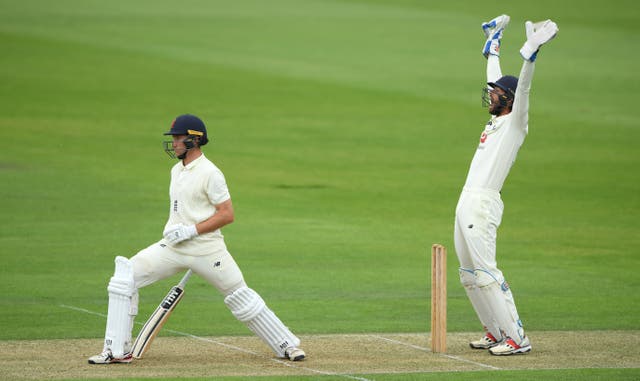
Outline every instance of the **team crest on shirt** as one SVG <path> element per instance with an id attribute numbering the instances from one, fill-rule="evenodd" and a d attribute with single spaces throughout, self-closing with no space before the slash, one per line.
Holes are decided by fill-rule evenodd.
<path id="1" fill-rule="evenodd" d="M 479 148 L 483 148 L 482 144 L 486 142 L 489 136 L 498 130 L 498 126 L 495 124 L 493 119 L 492 119 L 486 124 L 485 128 L 480 137 L 480 144 Z"/>

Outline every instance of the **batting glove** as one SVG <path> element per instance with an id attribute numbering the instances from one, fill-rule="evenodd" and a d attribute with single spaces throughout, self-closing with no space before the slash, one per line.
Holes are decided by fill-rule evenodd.
<path id="1" fill-rule="evenodd" d="M 176 224 L 168 227 L 164 230 L 163 235 L 166 241 L 171 244 L 176 244 L 181 242 L 192 238 L 198 235 L 197 230 L 195 225 L 191 225 L 187 226 L 182 224 Z"/>
<path id="2" fill-rule="evenodd" d="M 525 29 L 527 37 L 527 40 L 520 50 L 520 54 L 525 59 L 534 62 L 540 47 L 544 44 L 548 42 L 556 36 L 559 30 L 555 22 L 548 20 L 547 20 L 533 24 L 530 20 L 525 22 Z"/>
<path id="3" fill-rule="evenodd" d="M 504 30 L 507 26 L 511 18 L 507 15 L 501 15 L 488 22 L 483 23 L 482 26 L 483 31 L 487 39 L 483 47 L 482 52 L 486 59 L 490 55 L 499 56 L 500 42 Z"/>

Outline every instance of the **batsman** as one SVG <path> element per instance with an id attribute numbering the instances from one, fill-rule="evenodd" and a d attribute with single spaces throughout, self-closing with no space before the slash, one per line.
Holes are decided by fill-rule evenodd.
<path id="1" fill-rule="evenodd" d="M 224 302 L 236 318 L 242 322 L 270 347 L 277 357 L 298 361 L 305 358 L 305 352 L 299 348 L 300 340 L 282 323 L 257 292 L 248 287 L 238 266 L 226 246 L 220 229 L 234 221 L 234 212 L 230 195 L 224 176 L 220 169 L 203 154 L 201 147 L 208 143 L 207 129 L 201 119 L 193 115 L 184 114 L 174 120 L 169 131 L 164 134 L 171 136 L 173 140 L 164 142 L 164 150 L 173 158 L 180 159 L 171 170 L 169 217 L 164 229 L 163 238 L 128 259 L 119 255 L 115 260 L 115 271 L 107 287 L 109 298 L 105 338 L 102 352 L 87 359 L 90 364 L 128 363 L 132 361 L 132 327 L 138 308 L 138 290 L 153 283 L 189 269 L 217 289 L 224 297 Z"/>
<path id="2" fill-rule="evenodd" d="M 526 41 L 519 51 L 524 60 L 518 77 L 502 75 L 499 58 L 501 39 L 510 19 L 508 15 L 502 15 L 482 25 L 486 38 L 482 51 L 487 61 L 487 88 L 483 89 L 483 101 L 491 116 L 482 133 L 457 205 L 454 232 L 454 243 L 460 265 L 459 273 L 461 282 L 485 330 L 484 337 L 470 343 L 471 348 L 488 350 L 492 355 L 510 355 L 531 352 L 530 339 L 526 336 L 510 288 L 496 262 L 496 246 L 497 230 L 501 222 L 503 211 L 501 192 L 504 183 L 528 132 L 529 94 L 536 61 L 540 47 L 556 36 L 559 27 L 552 21 L 548 20 L 535 24 L 529 21 L 525 22 Z"/>

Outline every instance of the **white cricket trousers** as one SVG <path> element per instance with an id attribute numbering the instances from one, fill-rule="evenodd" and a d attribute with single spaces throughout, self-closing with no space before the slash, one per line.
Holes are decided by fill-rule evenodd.
<path id="1" fill-rule="evenodd" d="M 454 236 L 454 244 L 461 268 L 466 269 L 483 269 L 497 276 L 501 274 L 496 262 L 496 248 L 497 230 L 501 222 L 504 207 L 499 193 L 489 190 L 465 188 L 462 192 L 456 208 L 456 214 Z"/>
<path id="2" fill-rule="evenodd" d="M 130 259 L 133 263 L 135 288 L 141 288 L 180 272 L 189 269 L 213 286 L 225 296 L 246 285 L 241 271 L 230 253 L 226 250 L 211 255 L 199 256 L 184 255 L 176 252 L 161 241 L 159 241 L 140 251 Z"/>
<path id="3" fill-rule="evenodd" d="M 460 265 L 460 280 L 482 324 L 497 340 L 507 335 L 519 342 L 524 338 L 524 332 L 510 288 L 496 262 L 496 248 L 497 230 L 501 222 L 504 206 L 499 193 L 495 191 L 483 189 L 472 189 L 464 187 L 456 208 L 456 214 L 454 234 L 454 242 L 457 255 Z"/>
<path id="4" fill-rule="evenodd" d="M 160 241 L 144 249 L 131 258 L 133 266 L 135 288 L 141 288 L 172 275 L 183 270 L 190 269 L 220 291 L 225 297 L 225 303 L 235 316 L 258 336 L 281 358 L 286 356 L 286 349 L 292 346 L 297 347 L 301 342 L 266 305 L 263 299 L 253 290 L 248 288 L 241 272 L 235 261 L 226 249 L 216 254 L 201 256 L 191 256 L 178 253 Z"/>

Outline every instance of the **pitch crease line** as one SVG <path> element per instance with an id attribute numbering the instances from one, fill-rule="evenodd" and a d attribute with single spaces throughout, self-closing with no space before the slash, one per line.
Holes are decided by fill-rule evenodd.
<path id="1" fill-rule="evenodd" d="M 198 336 L 188 333 L 169 329 L 165 329 L 165 331 L 197 340 L 211 343 L 230 349 L 255 356 L 264 359 L 275 362 L 288 367 L 304 370 L 313 373 L 329 376 L 336 376 L 361 381 L 373 381 L 369 379 L 345 374 L 329 372 L 292 364 L 278 359 L 269 358 L 253 351 L 207 338 Z M 107 316 L 104 314 L 73 306 L 61 304 L 60 307 L 70 309 L 76 311 L 106 318 Z M 138 325 L 142 325 L 142 323 L 137 322 Z"/>
<path id="2" fill-rule="evenodd" d="M 459 356 L 449 355 L 445 353 L 439 353 L 440 356 L 452 359 L 458 361 L 467 363 L 490 369 L 497 370 L 502 370 L 502 369 L 494 366 L 465 359 Z M 431 349 L 429 348 L 419 346 L 392 339 L 377 335 L 370 335 L 370 336 L 381 340 L 390 342 L 412 348 L 418 350 L 427 352 L 432 353 Z"/>
<path id="3" fill-rule="evenodd" d="M 224 343 L 211 339 L 194 335 L 189 333 L 168 329 L 164 329 L 169 332 L 191 338 L 196 340 L 213 343 L 217 345 L 249 354 L 281 364 L 285 366 L 304 370 L 315 373 L 324 375 L 337 376 L 363 381 L 373 381 L 368 379 L 350 375 L 328 372 L 302 366 L 295 365 L 285 361 L 266 357 L 256 352 Z"/>

